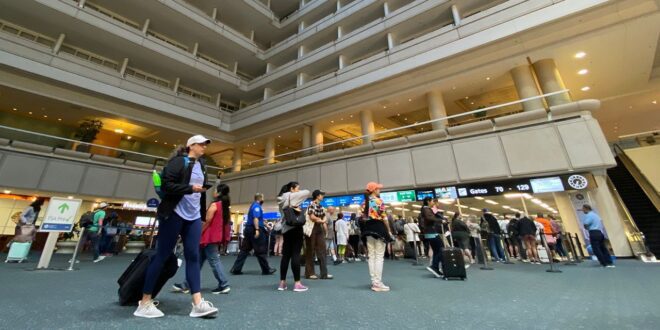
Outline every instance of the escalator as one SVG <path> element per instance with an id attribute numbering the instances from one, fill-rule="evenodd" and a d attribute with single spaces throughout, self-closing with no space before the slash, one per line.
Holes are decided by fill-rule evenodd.
<path id="1" fill-rule="evenodd" d="M 608 169 L 607 173 L 615 187 L 638 228 L 645 235 L 648 248 L 654 255 L 660 255 L 660 214 L 657 209 L 624 164 L 620 158 L 622 156 L 616 156 L 617 167 Z"/>

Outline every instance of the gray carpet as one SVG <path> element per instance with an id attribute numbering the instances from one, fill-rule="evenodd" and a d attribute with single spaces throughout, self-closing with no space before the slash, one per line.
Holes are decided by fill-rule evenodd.
<path id="1" fill-rule="evenodd" d="M 28 271 L 36 266 L 37 256 L 33 256 L 29 264 L 0 264 L 1 297 L 0 328 L 23 329 L 59 329 L 70 328 L 103 329 L 112 328 L 135 329 L 229 328 L 322 329 L 432 328 L 467 329 L 540 329 L 559 328 L 582 329 L 657 329 L 660 319 L 660 284 L 660 265 L 645 264 L 632 260 L 618 260 L 616 269 L 604 269 L 589 261 L 573 267 L 563 266 L 560 274 L 545 273 L 546 266 L 524 264 L 506 265 L 497 264 L 494 271 L 484 271 L 476 267 L 469 268 L 467 281 L 445 281 L 434 278 L 422 267 L 412 267 L 409 261 L 386 261 L 383 281 L 393 288 L 390 293 L 374 293 L 369 290 L 369 280 L 366 262 L 329 267 L 335 280 L 304 282 L 311 288 L 307 293 L 281 292 L 275 291 L 279 275 L 261 276 L 255 258 L 250 257 L 244 269 L 245 275 L 229 277 L 232 291 L 229 295 L 213 295 L 209 292 L 216 284 L 207 264 L 202 272 L 203 295 L 221 309 L 219 316 L 211 320 L 189 318 L 190 306 L 189 295 L 169 293 L 171 280 L 158 298 L 166 317 L 154 320 L 138 319 L 131 315 L 135 308 L 117 305 L 116 280 L 131 260 L 130 256 L 111 257 L 95 265 L 85 256 L 77 271 Z M 51 266 L 64 268 L 67 257 L 56 256 Z M 231 267 L 234 257 L 222 257 L 226 268 Z M 279 258 L 271 257 L 271 265 L 279 269 Z M 182 277 L 181 270 L 174 279 Z"/>

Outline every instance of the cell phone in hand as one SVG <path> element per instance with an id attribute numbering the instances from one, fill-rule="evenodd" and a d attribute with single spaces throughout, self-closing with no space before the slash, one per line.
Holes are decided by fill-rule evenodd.
<path id="1" fill-rule="evenodd" d="M 213 188 L 213 185 L 208 183 L 205 183 L 203 186 L 203 188 L 207 189 L 207 190 L 211 188 L 212 186 Z"/>

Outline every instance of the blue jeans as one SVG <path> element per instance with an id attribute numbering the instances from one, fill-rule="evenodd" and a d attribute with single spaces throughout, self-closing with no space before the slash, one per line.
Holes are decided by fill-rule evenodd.
<path id="1" fill-rule="evenodd" d="M 208 262 L 211 267 L 214 276 L 218 282 L 219 287 L 222 288 L 229 286 L 229 282 L 222 263 L 219 256 L 219 251 L 218 244 L 210 244 L 202 248 L 200 245 L 200 270 L 202 269 L 204 262 L 208 260 Z M 183 281 L 183 287 L 188 288 L 188 281 Z"/>
<path id="2" fill-rule="evenodd" d="M 501 242 L 500 235 L 496 234 L 490 234 L 488 240 L 489 247 L 493 261 L 497 261 L 498 260 L 504 261 L 505 259 L 504 251 Z"/>
<path id="3" fill-rule="evenodd" d="M 437 236 L 433 238 L 428 238 L 426 239 L 429 243 L 431 250 L 432 248 L 433 254 L 431 266 L 431 267 L 435 269 L 439 269 L 441 261 L 442 262 L 443 262 L 442 258 L 442 254 L 443 242 L 439 236 Z"/>
<path id="4" fill-rule="evenodd" d="M 185 220 L 174 212 L 166 220 L 159 219 L 159 231 L 157 244 L 156 248 L 157 252 L 156 256 L 152 259 L 145 276 L 145 283 L 143 289 L 143 294 L 151 294 L 154 290 L 155 286 L 163 267 L 164 263 L 173 252 L 175 246 L 179 235 L 182 237 L 184 249 L 184 255 L 186 263 L 186 279 L 190 286 L 190 290 L 191 294 L 200 293 L 200 263 L 199 250 L 201 234 L 201 219 L 191 221 Z"/>
<path id="5" fill-rule="evenodd" d="M 85 234 L 85 238 L 84 242 L 89 241 L 87 240 L 91 241 L 91 246 L 93 253 L 93 260 L 95 260 L 99 258 L 100 254 L 100 238 L 98 232 L 86 231 Z"/>

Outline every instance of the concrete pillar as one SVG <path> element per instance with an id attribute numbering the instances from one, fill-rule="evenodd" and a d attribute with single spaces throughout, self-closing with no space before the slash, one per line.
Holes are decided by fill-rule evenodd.
<path id="1" fill-rule="evenodd" d="M 297 76 L 297 87 L 299 87 L 305 84 L 309 79 L 309 75 L 301 72 Z"/>
<path id="2" fill-rule="evenodd" d="M 342 7 L 341 0 L 337 0 L 336 3 L 336 11 L 339 11 Z"/>
<path id="3" fill-rule="evenodd" d="M 142 31 L 143 34 L 146 35 L 149 28 L 150 23 L 150 19 L 146 19 L 143 26 Z"/>
<path id="4" fill-rule="evenodd" d="M 447 113 L 442 93 L 439 91 L 432 91 L 426 94 L 427 100 L 428 108 L 430 119 L 433 120 L 445 117 L 447 116 Z M 443 120 L 441 121 L 437 121 L 432 123 L 432 130 L 442 130 L 446 127 L 447 121 Z"/>
<path id="5" fill-rule="evenodd" d="M 127 68 L 129 61 L 129 59 L 128 58 L 124 58 L 121 65 L 119 73 L 121 74 L 119 75 L 123 77 L 125 76 L 125 72 Z"/>
<path id="6" fill-rule="evenodd" d="M 53 48 L 53 52 L 54 54 L 58 54 L 61 47 L 65 38 L 65 34 L 61 33 L 63 34 L 60 34 Z"/>
<path id="7" fill-rule="evenodd" d="M 264 100 L 266 100 L 270 98 L 273 94 L 273 90 L 270 88 L 264 88 L 263 99 Z"/>
<path id="8" fill-rule="evenodd" d="M 318 124 L 313 124 L 311 130 L 312 141 L 312 145 L 317 148 L 314 149 L 314 152 L 322 152 L 323 150 L 322 144 L 324 143 L 323 129 L 321 128 L 320 124 L 316 123 Z"/>
<path id="9" fill-rule="evenodd" d="M 304 21 L 300 21 L 298 27 L 298 33 L 301 33 L 306 27 L 306 22 Z"/>
<path id="10" fill-rule="evenodd" d="M 307 125 L 305 125 L 303 126 L 302 135 L 302 148 L 305 149 L 310 148 L 311 146 L 311 126 Z"/>
<path id="11" fill-rule="evenodd" d="M 633 256 L 632 250 L 626 235 L 627 231 L 624 223 L 623 214 L 620 209 L 615 197 L 608 187 L 606 174 L 594 174 L 597 187 L 588 191 L 594 205 L 592 205 L 602 220 L 609 238 L 610 243 L 615 255 L 621 257 Z"/>
<path id="12" fill-rule="evenodd" d="M 344 34 L 342 26 L 338 26 L 337 29 L 337 39 L 341 39 L 342 38 Z"/>
<path id="13" fill-rule="evenodd" d="M 273 69 L 273 64 L 271 63 L 267 63 L 266 66 L 266 74 L 270 73 Z"/>
<path id="14" fill-rule="evenodd" d="M 267 0 L 266 5 L 270 10 L 271 7 L 271 0 Z"/>
<path id="15" fill-rule="evenodd" d="M 173 87 L 173 91 L 176 93 L 178 93 L 178 89 L 180 84 L 180 79 L 178 76 L 175 80 Z"/>
<path id="16" fill-rule="evenodd" d="M 461 21 L 460 13 L 456 5 L 455 4 L 451 6 L 452 15 L 454 22 L 455 27 L 457 27 L 460 25 Z"/>
<path id="17" fill-rule="evenodd" d="M 557 209 L 561 217 L 563 227 L 565 231 L 574 235 L 577 233 L 580 240 L 583 244 L 585 242 L 581 224 L 579 219 L 576 214 L 576 212 L 567 192 L 554 192 L 553 195 Z M 583 245 L 579 246 L 578 248 L 576 245 L 576 249 L 580 248 L 586 256 L 588 253 Z"/>
<path id="18" fill-rule="evenodd" d="M 299 9 L 303 7 L 305 5 L 306 1 L 304 0 L 300 0 L 299 3 Z"/>
<path id="19" fill-rule="evenodd" d="M 195 42 L 193 46 L 192 53 L 193 56 L 196 57 L 198 53 L 199 47 L 199 43 Z"/>
<path id="20" fill-rule="evenodd" d="M 216 100 L 216 107 L 219 108 L 220 108 L 221 104 L 221 98 L 222 94 L 221 93 L 217 93 Z"/>
<path id="21" fill-rule="evenodd" d="M 339 58 L 339 70 L 343 69 L 344 68 L 349 65 L 348 60 L 348 58 L 344 55 L 340 55 Z"/>
<path id="22" fill-rule="evenodd" d="M 302 58 L 306 53 L 306 47 L 302 45 L 300 47 L 299 45 L 298 52 L 298 58 Z"/>
<path id="23" fill-rule="evenodd" d="M 388 33 L 387 36 L 387 40 L 388 50 L 390 50 L 396 46 L 394 36 L 392 33 Z"/>
<path id="24" fill-rule="evenodd" d="M 268 137 L 265 142 L 265 152 L 264 157 L 266 160 L 266 164 L 273 164 L 275 161 L 275 138 L 273 137 Z"/>
<path id="25" fill-rule="evenodd" d="M 85 4 L 86 4 L 86 0 L 80 0 L 78 3 L 78 7 L 80 8 L 84 8 Z"/>
<path id="26" fill-rule="evenodd" d="M 364 110 L 360 112 L 361 128 L 362 135 L 366 136 L 364 137 L 362 143 L 367 144 L 371 142 L 373 138 L 373 134 L 375 133 L 375 127 L 373 119 L 373 114 L 371 110 Z"/>
<path id="27" fill-rule="evenodd" d="M 533 67 L 536 73 L 539 83 L 544 94 L 555 92 L 565 89 L 565 85 L 561 77 L 553 59 L 543 59 L 533 63 Z M 571 102 L 570 95 L 567 93 L 562 93 L 545 98 L 549 106 L 559 105 Z"/>
<path id="28" fill-rule="evenodd" d="M 232 166 L 233 172 L 237 172 L 241 171 L 243 152 L 243 148 L 239 146 L 235 146 L 234 149 L 233 153 Z"/>
<path id="29" fill-rule="evenodd" d="M 389 6 L 387 2 L 386 1 L 383 5 L 384 16 L 386 17 L 389 16 L 390 12 Z"/>
<path id="30" fill-rule="evenodd" d="M 539 92 L 529 65 L 522 65 L 512 69 L 510 72 L 513 79 L 516 90 L 520 99 L 523 99 L 541 95 Z M 524 111 L 540 109 L 544 108 L 544 106 L 542 98 L 532 100 L 523 102 L 523 107 Z"/>
<path id="31" fill-rule="evenodd" d="M 238 68 L 238 62 L 234 62 L 233 71 L 234 74 L 237 74 Z"/>
<path id="32" fill-rule="evenodd" d="M 213 8 L 212 12 L 211 17 L 213 20 L 213 21 L 217 21 L 218 11 L 218 9 L 217 8 Z"/>
<path id="33" fill-rule="evenodd" d="M 251 30 L 249 37 L 251 41 L 254 41 L 255 37 L 255 31 L 253 30 Z"/>

